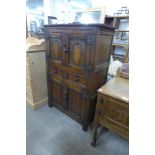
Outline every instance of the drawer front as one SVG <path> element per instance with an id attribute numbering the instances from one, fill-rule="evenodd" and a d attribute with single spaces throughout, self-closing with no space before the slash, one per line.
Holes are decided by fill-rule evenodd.
<path id="1" fill-rule="evenodd" d="M 88 86 L 87 85 L 87 80 L 85 78 L 81 78 L 81 77 L 75 74 L 68 73 L 67 75 L 67 79 L 71 82 L 78 84 L 84 87 Z"/>
<path id="2" fill-rule="evenodd" d="M 117 133 L 121 135 L 125 138 L 128 138 L 129 130 L 129 110 L 128 103 L 123 102 L 105 95 L 98 93 L 98 98 L 97 103 L 96 112 L 99 116 L 99 120 L 101 124 L 106 127 Z"/>
<path id="3" fill-rule="evenodd" d="M 62 77 L 63 73 L 63 72 L 61 68 L 57 68 L 53 67 L 51 69 L 50 67 L 50 72 L 49 73 L 53 76 L 57 76 Z"/>
<path id="4" fill-rule="evenodd" d="M 51 76 L 52 77 L 59 78 L 60 79 L 61 78 L 62 80 L 63 76 L 63 69 L 62 65 L 58 65 L 57 63 L 57 65 L 51 62 L 49 64 L 49 73 Z"/>
<path id="5" fill-rule="evenodd" d="M 121 128 L 121 126 L 123 127 L 127 127 L 128 129 L 129 125 L 129 113 L 128 109 L 124 108 L 125 107 L 114 106 L 114 104 L 108 104 L 107 107 L 105 115 L 106 118 L 112 122 L 113 122 L 117 123 Z"/>
<path id="6" fill-rule="evenodd" d="M 129 110 L 128 103 L 123 102 L 113 98 L 107 96 L 103 96 L 103 101 L 102 106 L 104 105 L 105 110 L 104 108 L 102 115 L 101 113 L 101 118 L 102 116 L 106 119 L 112 122 L 114 122 L 118 124 L 118 126 L 123 127 L 124 127 L 128 128 L 129 126 Z"/>
<path id="7" fill-rule="evenodd" d="M 84 76 L 82 76 L 80 74 L 73 72 L 71 71 L 73 70 L 65 69 L 68 67 L 60 65 L 52 63 L 51 62 L 50 69 L 49 73 L 50 73 L 52 77 L 56 77 L 60 78 L 65 82 L 70 83 L 74 83 L 72 84 L 78 85 L 84 88 L 88 87 L 87 86 L 88 80 L 88 78 Z"/>

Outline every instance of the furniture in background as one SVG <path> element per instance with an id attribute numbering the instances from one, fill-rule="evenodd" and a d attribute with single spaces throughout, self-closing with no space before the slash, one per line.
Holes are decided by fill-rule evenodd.
<path id="1" fill-rule="evenodd" d="M 74 23 L 89 24 L 93 24 L 97 23 L 104 24 L 105 16 L 106 8 L 104 7 L 92 7 L 94 8 L 90 8 L 82 9 L 81 11 L 81 9 L 75 13 L 75 18 L 73 22 Z"/>
<path id="2" fill-rule="evenodd" d="M 108 70 L 107 81 L 116 76 L 117 74 L 118 69 L 122 67 L 123 65 L 123 63 L 118 60 L 113 60 L 112 55 L 111 58 Z"/>
<path id="3" fill-rule="evenodd" d="M 88 124 L 92 122 L 94 116 L 97 96 L 96 90 L 101 87 L 106 81 L 110 55 L 111 46 L 113 38 L 114 32 L 114 28 L 101 24 L 90 24 L 86 25 L 82 24 L 54 24 L 50 25 L 45 25 L 46 47 L 47 76 L 48 82 L 48 103 L 49 107 L 55 106 L 56 107 L 83 125 L 83 131 L 87 131 Z"/>
<path id="4" fill-rule="evenodd" d="M 115 13 L 114 16 L 105 16 L 105 21 L 104 23 L 108 25 L 113 26 L 116 28 L 114 37 L 113 41 L 112 50 L 112 55 L 114 60 L 118 60 L 124 63 L 124 62 L 128 62 L 129 50 L 129 9 L 128 11 L 127 7 L 122 7 L 121 10 L 118 10 L 118 13 Z"/>
<path id="5" fill-rule="evenodd" d="M 32 37 L 28 37 L 27 40 L 26 60 L 26 100 L 27 102 L 34 110 L 38 108 L 44 104 L 47 104 L 47 84 L 46 69 L 45 50 L 43 40 L 39 40 L 36 38 Z"/>
<path id="6" fill-rule="evenodd" d="M 53 16 L 48 16 L 48 24 L 55 24 L 55 23 L 57 20 L 57 18 Z"/>
<path id="7" fill-rule="evenodd" d="M 96 109 L 94 122 L 94 126 L 93 141 L 91 144 L 92 146 L 96 146 L 97 136 L 97 129 L 99 125 L 101 125 L 117 133 L 123 137 L 127 139 L 128 139 L 129 135 L 129 80 L 126 78 L 118 77 L 114 77 L 98 90 L 98 95 Z"/>
<path id="8" fill-rule="evenodd" d="M 125 63 L 121 66 L 123 67 L 119 67 L 116 74 L 117 77 L 121 77 L 129 79 L 129 63 Z"/>

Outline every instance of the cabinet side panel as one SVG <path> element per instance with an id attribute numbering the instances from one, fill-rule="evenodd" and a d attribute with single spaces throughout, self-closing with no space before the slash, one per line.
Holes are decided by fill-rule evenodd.
<path id="1" fill-rule="evenodd" d="M 96 51 L 95 64 L 96 70 L 99 66 L 101 67 L 103 65 L 108 65 L 109 63 L 110 58 L 111 48 L 113 37 L 113 35 L 102 33 L 101 34 L 97 36 L 97 44 Z"/>
<path id="2" fill-rule="evenodd" d="M 95 72 L 94 81 L 95 81 L 94 83 L 94 87 L 93 90 L 95 94 L 99 88 L 104 85 L 107 79 L 107 73 L 108 67 L 105 68 L 99 71 Z"/>

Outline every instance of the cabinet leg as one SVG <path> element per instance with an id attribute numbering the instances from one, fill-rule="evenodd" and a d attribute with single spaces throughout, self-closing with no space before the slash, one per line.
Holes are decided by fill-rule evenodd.
<path id="1" fill-rule="evenodd" d="M 98 126 L 95 126 L 94 129 L 93 136 L 93 140 L 91 144 L 94 148 L 96 146 L 97 136 L 97 130 Z"/>
<path id="2" fill-rule="evenodd" d="M 48 104 L 49 107 L 51 108 L 53 105 L 52 104 Z"/>
<path id="3" fill-rule="evenodd" d="M 52 105 L 52 101 L 50 96 L 48 96 L 48 105 L 50 108 L 54 105 Z"/>
<path id="4" fill-rule="evenodd" d="M 88 128 L 88 126 L 87 125 L 83 125 L 82 127 L 83 131 L 87 132 Z"/>
<path id="5" fill-rule="evenodd" d="M 53 106 L 51 102 L 48 102 L 48 106 L 51 108 Z"/>

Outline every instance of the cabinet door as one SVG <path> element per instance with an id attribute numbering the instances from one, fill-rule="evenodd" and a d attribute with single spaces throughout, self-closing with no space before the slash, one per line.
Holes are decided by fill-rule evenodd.
<path id="1" fill-rule="evenodd" d="M 66 52 L 67 57 L 66 58 L 67 65 L 75 69 L 73 70 L 85 72 L 87 69 L 91 64 L 90 60 L 91 56 L 91 52 L 93 48 L 93 44 L 92 44 L 94 40 L 94 37 L 90 37 L 88 34 L 84 34 L 80 33 L 76 32 L 78 33 L 70 33 L 66 35 L 66 37 L 67 49 L 65 50 Z"/>
<path id="2" fill-rule="evenodd" d="M 63 88 L 62 81 L 57 79 L 52 79 L 51 82 L 51 94 L 52 104 L 53 102 L 56 106 L 61 107 L 63 106 Z"/>
<path id="3" fill-rule="evenodd" d="M 82 122 L 84 115 L 85 104 L 85 100 L 84 97 L 83 92 L 80 86 L 71 84 L 68 84 L 67 89 L 67 111 L 71 113 L 74 118 L 81 122 Z"/>
<path id="4" fill-rule="evenodd" d="M 57 32 L 52 32 L 50 35 L 50 44 L 49 42 L 50 50 L 50 54 L 52 62 L 61 63 L 63 63 L 64 62 L 63 53 L 64 39 L 65 35 L 64 37 L 63 33 Z"/>

